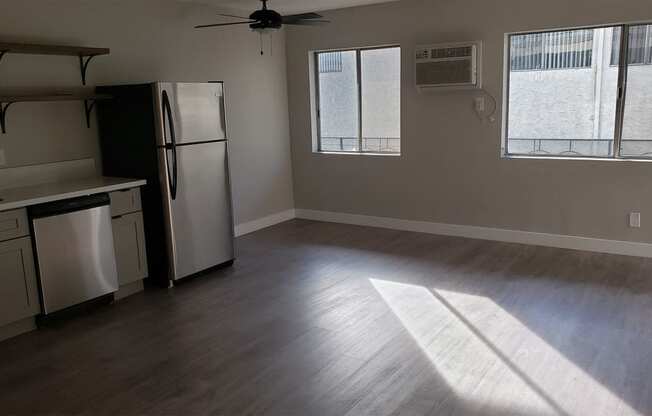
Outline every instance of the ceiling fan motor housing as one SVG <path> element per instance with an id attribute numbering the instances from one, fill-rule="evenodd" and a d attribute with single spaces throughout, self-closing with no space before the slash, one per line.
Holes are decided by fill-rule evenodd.
<path id="1" fill-rule="evenodd" d="M 250 25 L 251 29 L 265 29 L 269 28 L 276 29 L 280 29 L 283 23 L 283 19 L 280 14 L 273 10 L 265 9 L 261 9 L 263 10 L 258 10 L 252 13 L 249 17 L 252 20 L 256 20 L 257 22 Z"/>
<path id="2" fill-rule="evenodd" d="M 261 9 L 254 12 L 249 16 L 249 20 L 234 22 L 208 24 L 195 26 L 195 28 L 203 28 L 223 26 L 241 25 L 248 24 L 251 29 L 257 32 L 265 33 L 272 30 L 278 30 L 284 25 L 316 25 L 330 22 L 327 20 L 321 20 L 322 16 L 316 13 L 306 13 L 283 16 L 277 12 L 267 8 L 267 0 L 261 0 L 263 4 Z M 235 16 L 227 14 L 220 14 L 220 16 L 245 19 L 239 16 Z"/>

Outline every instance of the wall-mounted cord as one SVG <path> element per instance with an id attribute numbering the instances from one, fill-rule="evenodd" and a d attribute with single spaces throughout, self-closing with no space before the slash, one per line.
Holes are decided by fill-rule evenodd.
<path id="1" fill-rule="evenodd" d="M 488 91 L 482 87 L 481 91 L 485 93 L 492 101 L 493 102 L 493 106 L 492 110 L 487 116 L 488 119 L 494 118 L 494 122 L 495 121 L 495 117 L 494 117 L 497 110 L 497 101 L 495 97 Z"/>
<path id="2" fill-rule="evenodd" d="M 478 116 L 482 118 L 486 118 L 488 120 L 492 123 L 496 121 L 495 117 L 494 117 L 497 110 L 497 101 L 496 99 L 490 92 L 483 88 L 481 88 L 478 90 L 484 94 L 482 95 L 484 95 L 490 98 L 493 104 L 492 107 L 491 112 L 486 115 L 483 115 L 484 111 L 482 113 L 478 111 Z"/>

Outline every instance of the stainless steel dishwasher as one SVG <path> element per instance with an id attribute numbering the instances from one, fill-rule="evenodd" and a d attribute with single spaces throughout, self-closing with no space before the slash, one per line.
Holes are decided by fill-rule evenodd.
<path id="1" fill-rule="evenodd" d="M 40 292 L 44 314 L 47 315 L 74 305 L 117 291 L 118 285 L 108 194 L 100 194 L 33 206 L 29 210 L 34 237 L 40 285 Z"/>

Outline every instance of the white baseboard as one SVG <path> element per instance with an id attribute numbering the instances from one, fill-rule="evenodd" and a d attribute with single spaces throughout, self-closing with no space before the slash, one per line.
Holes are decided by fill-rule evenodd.
<path id="1" fill-rule="evenodd" d="M 0 327 L 0 341 L 6 340 L 30 331 L 36 330 L 37 328 L 34 317 L 29 317 L 22 320 L 9 324 Z"/>
<path id="2" fill-rule="evenodd" d="M 239 224 L 235 226 L 235 233 L 236 237 L 251 233 L 255 231 L 275 225 L 295 218 L 296 216 L 294 208 L 284 211 L 251 221 Z"/>
<path id="3" fill-rule="evenodd" d="M 642 257 L 652 257 L 652 244 L 646 243 L 603 239 L 575 236 L 543 233 L 485 227 L 428 222 L 334 212 L 300 209 L 296 209 L 296 218 L 384 228 L 460 237 L 552 247 Z"/>

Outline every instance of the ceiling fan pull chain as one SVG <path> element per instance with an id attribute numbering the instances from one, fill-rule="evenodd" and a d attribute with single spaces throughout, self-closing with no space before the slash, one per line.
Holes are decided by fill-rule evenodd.
<path id="1" fill-rule="evenodd" d="M 273 33 L 270 33 L 270 56 L 273 56 Z"/>
<path id="2" fill-rule="evenodd" d="M 263 46 L 263 37 L 262 32 L 259 32 L 260 42 L 260 54 L 261 56 L 264 55 Z"/>

